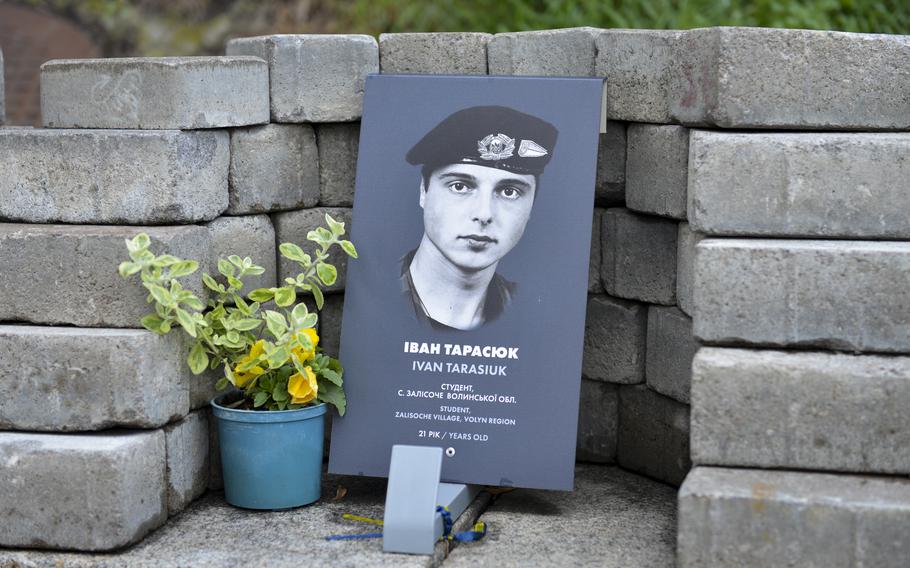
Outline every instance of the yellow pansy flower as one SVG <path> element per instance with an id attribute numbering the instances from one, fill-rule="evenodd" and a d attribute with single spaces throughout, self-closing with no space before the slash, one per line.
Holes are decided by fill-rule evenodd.
<path id="1" fill-rule="evenodd" d="M 242 372 L 238 371 L 237 368 L 257 358 L 263 354 L 265 345 L 264 340 L 258 340 L 252 347 L 249 354 L 243 357 L 238 363 L 234 370 L 234 382 L 235 386 L 242 388 L 253 379 L 265 373 L 267 371 L 258 365 L 246 371 Z"/>
<path id="2" fill-rule="evenodd" d="M 304 404 L 311 401 L 316 397 L 318 390 L 316 375 L 308 365 L 304 369 L 305 375 L 301 373 L 297 373 L 290 377 L 288 384 L 288 393 L 292 396 L 291 404 Z"/>
<path id="3" fill-rule="evenodd" d="M 299 346 L 292 348 L 292 352 L 296 357 L 302 363 L 314 357 L 317 344 L 318 346 L 319 337 L 313 328 L 308 328 L 303 330 L 297 335 L 304 334 L 310 339 L 312 346 L 308 351 Z"/>

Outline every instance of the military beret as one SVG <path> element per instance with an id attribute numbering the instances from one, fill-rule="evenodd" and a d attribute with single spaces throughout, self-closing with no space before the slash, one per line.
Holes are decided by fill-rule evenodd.
<path id="1" fill-rule="evenodd" d="M 557 129 L 551 124 L 537 117 L 502 106 L 476 106 L 457 111 L 443 120 L 418 141 L 405 156 L 408 163 L 433 167 L 456 163 L 470 163 L 525 174 L 540 175 L 551 158 L 558 134 Z"/>

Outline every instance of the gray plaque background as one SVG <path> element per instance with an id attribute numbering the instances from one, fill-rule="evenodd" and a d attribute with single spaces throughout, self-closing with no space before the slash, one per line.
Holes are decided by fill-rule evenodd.
<path id="1" fill-rule="evenodd" d="M 572 489 L 594 189 L 603 80 L 590 78 L 460 77 L 404 75 L 370 75 L 367 80 L 358 159 L 352 235 L 361 258 L 348 264 L 340 357 L 343 364 L 348 406 L 345 418 L 334 418 L 329 468 L 331 472 L 386 477 L 393 443 L 455 448 L 455 456 L 443 458 L 443 481 L 564 490 Z M 537 199 L 522 240 L 500 263 L 497 272 L 520 285 L 514 302 L 499 319 L 471 331 L 435 331 L 416 322 L 399 289 L 400 258 L 418 245 L 423 232 L 422 211 L 418 204 L 420 169 L 405 162 L 404 155 L 423 135 L 451 113 L 475 105 L 503 105 L 537 116 L 555 125 L 560 133 L 550 162 L 540 178 Z M 404 341 L 519 347 L 518 361 L 404 353 Z M 499 393 L 517 396 L 517 405 L 398 397 L 398 389 L 439 390 L 442 383 L 472 384 L 477 394 Z M 441 405 L 469 407 L 473 416 L 514 417 L 516 426 L 506 426 L 395 419 L 395 410 L 438 413 Z M 412 360 L 507 365 L 507 377 L 411 371 Z M 487 434 L 487 442 L 418 438 L 418 430 Z"/>

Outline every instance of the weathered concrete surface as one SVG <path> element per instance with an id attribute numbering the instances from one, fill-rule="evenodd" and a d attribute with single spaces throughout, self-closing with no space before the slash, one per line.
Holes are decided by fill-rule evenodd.
<path id="1" fill-rule="evenodd" d="M 4 173 L 0 178 L 0 218 L 20 222 L 49 223 L 56 222 L 94 224 L 151 224 L 188 223 L 211 220 L 226 209 L 228 201 L 228 171 L 229 153 L 228 134 L 218 131 L 57 130 L 29 129 L 0 129 L 0 168 Z"/>
<path id="2" fill-rule="evenodd" d="M 227 55 L 251 55 L 268 61 L 272 122 L 342 122 L 356 120 L 361 116 L 365 75 L 379 72 L 379 55 L 378 44 L 372 36 L 362 35 L 303 34 L 299 35 L 273 35 L 235 39 L 228 42 L 226 48 Z"/>
<path id="3" fill-rule="evenodd" d="M 0 484 L 4 489 L 0 494 L 0 516 L 6 520 L 0 527 L 0 546 L 98 551 L 109 550 L 135 542 L 165 522 L 167 517 L 165 479 L 165 435 L 161 429 L 143 432 L 117 431 L 101 434 L 72 435 L 0 432 Z"/>
<path id="4" fill-rule="evenodd" d="M 208 410 L 197 410 L 178 422 L 169 425 L 164 429 L 166 446 L 166 474 L 168 515 L 173 515 L 183 510 L 189 503 L 203 494 L 207 487 L 210 473 L 209 428 Z"/>
<path id="5" fill-rule="evenodd" d="M 485 33 L 461 32 L 441 32 L 437 33 L 388 33 L 379 35 L 379 52 L 380 68 L 382 73 L 408 73 L 464 75 L 485 75 L 487 71 L 487 44 L 493 35 Z"/>
<path id="6" fill-rule="evenodd" d="M 667 30 L 610 29 L 597 31 L 595 37 L 596 54 L 595 76 L 608 77 L 608 115 L 609 119 L 651 123 L 664 123 L 673 122 L 670 116 L 670 101 L 671 70 L 678 64 L 675 53 L 675 43 L 684 32 Z"/>
<path id="7" fill-rule="evenodd" d="M 585 462 L 614 463 L 616 459 L 616 452 L 618 409 L 618 386 L 585 379 L 581 381 L 578 429 L 576 445 L 576 460 Z"/>
<path id="8" fill-rule="evenodd" d="M 205 411 L 208 421 L 209 443 L 209 463 L 210 467 L 207 488 L 210 490 L 223 490 L 223 481 L 222 466 L 220 450 L 220 437 L 218 429 L 218 422 L 209 408 Z"/>
<path id="9" fill-rule="evenodd" d="M 628 127 L 627 136 L 628 142 L 626 168 L 626 206 L 632 210 L 683 220 L 686 220 L 687 174 L 689 155 L 689 128 L 671 125 L 633 124 Z"/>
<path id="10" fill-rule="evenodd" d="M 910 205 L 907 189 L 910 176 L 910 133 L 728 133 L 712 131 L 694 131 L 692 135 L 689 178 L 690 222 L 695 230 L 715 235 L 734 235 L 895 239 L 910 239 L 910 218 L 906 213 Z"/>
<path id="11" fill-rule="evenodd" d="M 319 157 L 320 204 L 326 206 L 353 206 L 355 186 L 356 168 L 359 144 L 360 122 L 351 123 L 321 124 L 316 127 Z"/>
<path id="12" fill-rule="evenodd" d="M 5 122 L 5 88 L 3 76 L 4 76 L 4 72 L 3 55 L 2 50 L 0 50 L 0 125 L 3 125 Z"/>
<path id="13" fill-rule="evenodd" d="M 646 368 L 645 373 L 647 385 L 657 392 L 686 404 L 690 403 L 690 389 L 692 374 L 692 361 L 699 346 L 692 333 L 692 319 L 676 307 L 649 306 L 648 313 L 646 359 Z"/>
<path id="14" fill-rule="evenodd" d="M 625 384 L 639 383 L 644 381 L 647 314 L 647 307 L 638 303 L 606 296 L 591 296 L 588 301 L 585 328 L 582 374 L 585 378 L 607 382 Z"/>
<path id="15" fill-rule="evenodd" d="M 488 67 L 489 75 L 573 76 L 594 77 L 595 65 L 595 46 L 594 37 L 597 30 L 587 27 L 565 29 L 503 33 L 495 34 L 487 45 Z"/>
<path id="16" fill-rule="evenodd" d="M 444 566 L 465 567 L 481 566 L 514 567 L 537 566 L 589 566 L 602 568 L 665 567 L 673 565 L 676 529 L 675 490 L 665 485 L 642 478 L 614 467 L 579 465 L 576 469 L 575 491 L 570 493 L 533 490 L 516 490 L 499 496 L 481 518 L 488 525 L 488 536 L 480 542 L 463 544 L 452 553 Z"/>
<path id="17" fill-rule="evenodd" d="M 277 247 L 275 230 L 269 215 L 250 215 L 252 216 L 221 217 L 208 224 L 212 246 L 212 261 L 209 266 L 210 274 L 220 280 L 225 280 L 217 271 L 217 258 L 226 258 L 231 255 L 237 255 L 243 258 L 249 256 L 254 264 L 264 268 L 264 274 L 245 276 L 242 294 L 246 295 L 254 289 L 275 287 L 277 283 Z"/>
<path id="18" fill-rule="evenodd" d="M 680 223 L 678 228 L 677 247 L 677 303 L 679 308 L 689 316 L 694 314 L 693 298 L 694 294 L 694 273 L 696 245 L 704 238 L 703 234 L 694 232 L 688 223 Z"/>
<path id="19" fill-rule="evenodd" d="M 906 537 L 910 527 L 910 481 L 904 478 L 892 478 L 699 467 L 690 474 L 679 493 L 678 567 L 697 568 L 720 566 L 774 567 L 789 566 L 837 568 L 868 567 L 904 567 L 910 557 L 910 542 Z"/>
<path id="20" fill-rule="evenodd" d="M 609 205 L 625 205 L 626 166 L 627 160 L 627 123 L 610 120 L 607 124 L 607 132 L 599 135 L 598 158 L 595 191 L 595 200 L 598 204 Z"/>
<path id="21" fill-rule="evenodd" d="M 595 208 L 593 214 L 592 229 L 591 246 L 588 277 L 588 293 L 603 293 L 603 286 L 601 280 L 602 247 L 601 242 L 602 219 L 604 210 L 600 208 Z"/>
<path id="22" fill-rule="evenodd" d="M 113 58 L 105 59 L 53 60 L 41 65 L 41 106 L 43 126 L 53 128 L 195 129 L 239 126 L 269 122 L 268 65 L 253 57 L 209 57 Z"/>
<path id="23" fill-rule="evenodd" d="M 177 332 L 163 337 L 145 330 L 95 329 L 18 325 L 2 325 L 0 329 L 0 376 L 6 377 L 0 383 L 0 429 L 42 431 L 84 431 L 118 427 L 155 428 L 186 415 L 189 410 L 189 370 L 185 363 L 186 351 Z"/>
<path id="24" fill-rule="evenodd" d="M 910 75 L 905 71 L 910 63 L 910 36 L 757 28 L 721 27 L 691 30 L 678 38 L 671 64 L 672 69 L 670 115 L 683 124 L 705 124 L 728 128 L 846 129 L 859 130 L 910 128 Z"/>
<path id="25" fill-rule="evenodd" d="M 325 354 L 337 358 L 339 355 L 342 321 L 344 298 L 344 294 L 333 294 L 325 297 L 325 302 L 322 310 L 319 314 L 319 330 L 320 340 L 319 344 Z M 307 302 L 308 306 L 312 302 Z"/>
<path id="26" fill-rule="evenodd" d="M 311 209 L 274 214 L 272 218 L 274 223 L 278 243 L 291 242 L 299 246 L 314 258 L 318 245 L 306 239 L 306 234 L 320 226 L 325 226 L 325 213 L 330 214 L 335 220 L 345 223 L 345 233 L 348 239 L 351 233 L 351 222 L 352 210 L 348 208 L 336 208 L 321 207 Z M 331 249 L 327 262 L 334 265 L 337 270 L 337 280 L 332 286 L 324 287 L 325 291 L 332 292 L 343 290 L 344 286 L 348 256 L 337 246 Z M 300 265 L 281 256 L 278 260 L 279 282 L 289 277 L 295 278 L 300 271 Z"/>
<path id="27" fill-rule="evenodd" d="M 859 356 L 816 352 L 791 352 L 706 348 L 699 351 L 694 363 L 692 422 L 692 454 L 694 462 L 701 464 L 884 473 L 910 473 L 910 458 L 905 450 L 910 446 L 910 416 L 906 411 L 910 395 L 910 357 Z"/>
<path id="28" fill-rule="evenodd" d="M 714 344 L 743 344 L 816 347 L 852 351 L 908 352 L 910 347 L 910 289 L 905 282 L 910 269 L 910 243 L 892 242 L 739 239 L 705 239 L 696 248 L 694 334 L 701 340 Z"/>
<path id="29" fill-rule="evenodd" d="M 441 565 L 447 551 L 445 543 L 439 542 L 433 556 L 383 553 L 381 539 L 326 541 L 324 536 L 375 532 L 376 526 L 341 518 L 343 513 L 352 513 L 382 519 L 386 480 L 354 477 L 327 476 L 323 478 L 321 502 L 287 511 L 249 511 L 227 505 L 221 493 L 210 493 L 193 503 L 185 510 L 139 544 L 113 554 L 92 554 L 0 549 L 0 565 L 16 564 L 31 568 L 115 566 L 119 568 L 176 567 L 222 568 L 226 566 L 260 566 L 297 568 L 302 565 L 351 567 L 362 566 L 417 567 L 433 567 Z M 468 530 L 490 496 L 484 493 L 455 524 L 456 531 Z M 339 488 L 347 490 L 343 498 L 335 500 Z M 454 547 L 475 545 L 454 542 Z M 672 496 L 667 498 L 668 506 L 673 504 Z"/>
<path id="30" fill-rule="evenodd" d="M 618 461 L 620 466 L 676 486 L 682 483 L 691 466 L 689 443 L 689 430 L 690 410 L 688 406 L 661 395 L 642 385 L 619 387 L 619 402 Z"/>
<path id="31" fill-rule="evenodd" d="M 120 277 L 117 271 L 118 265 L 129 258 L 124 240 L 146 231 L 152 239 L 151 250 L 157 254 L 167 253 L 183 258 L 202 260 L 211 257 L 211 245 L 207 228 L 199 226 L 171 226 L 159 227 L 0 224 L 0 265 L 3 269 L 0 285 L 0 321 L 21 321 L 44 324 L 67 324 L 85 327 L 113 327 L 140 328 L 140 318 L 153 311 L 153 305 L 146 303 L 147 293 L 136 274 L 128 280 Z M 187 286 L 203 299 L 208 297 L 195 277 L 185 278 Z"/>
<path id="32" fill-rule="evenodd" d="M 677 222 L 636 214 L 622 208 L 606 209 L 603 217 L 602 240 L 602 264 L 601 275 L 605 290 L 610 295 L 657 304 L 672 305 L 676 302 L 677 234 Z"/>
<path id="33" fill-rule="evenodd" d="M 268 124 L 248 128 L 234 129 L 231 133 L 230 190 L 228 214 L 239 215 L 309 207 L 315 206 L 319 200 L 319 173 L 318 154 L 313 126 L 308 125 Z"/>

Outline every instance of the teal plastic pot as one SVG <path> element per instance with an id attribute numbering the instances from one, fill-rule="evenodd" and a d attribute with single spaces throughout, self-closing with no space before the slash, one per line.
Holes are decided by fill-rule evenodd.
<path id="1" fill-rule="evenodd" d="M 288 411 L 255 411 L 231 409 L 221 405 L 229 393 L 217 397 L 211 401 L 214 415 L 217 419 L 225 496 L 226 501 L 234 506 L 251 509 L 279 510 L 303 506 L 317 501 L 320 496 L 324 438 L 324 424 L 327 405 L 321 404 Z"/>

